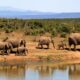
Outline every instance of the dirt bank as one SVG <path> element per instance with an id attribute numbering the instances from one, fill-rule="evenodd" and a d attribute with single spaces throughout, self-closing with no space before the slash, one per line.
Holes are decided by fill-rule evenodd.
<path id="1" fill-rule="evenodd" d="M 29 53 L 26 53 L 26 56 L 22 55 L 20 55 L 16 56 L 15 53 L 11 53 L 10 55 L 3 55 L 5 56 L 1 55 L 0 56 L 0 62 L 2 63 L 6 62 L 11 64 L 13 63 L 16 64 L 14 63 L 27 62 L 51 62 L 56 63 L 56 62 L 60 63 L 61 62 L 65 64 L 67 63 L 68 64 L 76 63 L 80 63 L 80 52 L 79 51 L 75 51 L 61 50 L 57 50 L 51 47 L 49 48 L 51 49 L 36 49 L 35 45 L 37 45 L 37 43 L 33 42 L 31 44 L 31 42 L 26 45 L 29 47 L 27 47 L 29 51 Z"/>
<path id="2" fill-rule="evenodd" d="M 62 38 L 56 37 L 58 38 L 54 38 L 55 45 L 56 49 L 54 49 L 52 44 L 50 44 L 50 49 L 36 49 L 37 44 L 38 44 L 36 40 L 37 38 L 38 40 L 39 36 L 38 37 L 32 36 L 23 36 L 23 35 L 20 31 L 20 33 L 17 32 L 9 34 L 5 34 L 5 32 L 3 35 L 3 31 L 0 36 L 0 40 L 2 41 L 7 36 L 10 38 L 18 38 L 16 39 L 24 38 L 26 41 L 27 42 L 26 45 L 28 49 L 29 53 L 27 54 L 26 52 L 26 56 L 21 55 L 17 56 L 15 56 L 15 53 L 11 53 L 10 55 L 3 55 L 5 56 L 1 55 L 0 56 L 0 62 L 2 63 L 6 62 L 12 64 L 12 63 L 27 62 L 25 61 L 30 62 L 28 61 L 33 62 L 31 61 L 36 62 L 44 62 L 46 61 L 51 62 L 55 62 L 53 63 L 58 62 L 61 63 L 59 62 L 68 63 L 80 63 L 80 51 L 75 51 L 61 50 L 56 50 L 57 48 L 58 43 L 59 43 Z M 80 46 L 77 46 L 77 48 L 80 48 Z"/>

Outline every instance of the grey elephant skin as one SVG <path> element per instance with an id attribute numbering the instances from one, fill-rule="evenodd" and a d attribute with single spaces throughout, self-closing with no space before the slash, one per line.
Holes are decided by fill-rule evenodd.
<path id="1" fill-rule="evenodd" d="M 8 40 L 7 42 L 11 44 L 13 48 L 19 48 L 17 47 L 22 46 L 26 47 L 26 41 L 23 39 L 19 40 Z"/>
<path id="2" fill-rule="evenodd" d="M 69 45 L 69 49 L 71 49 L 71 45 L 74 45 L 74 50 L 76 50 L 76 45 L 80 45 L 80 33 L 71 33 L 68 39 Z"/>
<path id="3" fill-rule="evenodd" d="M 10 43 L 6 42 L 0 42 L 0 50 L 3 50 L 4 53 L 5 51 L 8 55 L 12 49 L 12 45 Z"/>
<path id="4" fill-rule="evenodd" d="M 20 46 L 22 47 L 18 47 L 17 50 L 17 54 L 22 55 L 22 54 L 26 55 L 26 51 L 28 54 L 28 49 L 26 47 Z"/>
<path id="5" fill-rule="evenodd" d="M 43 48 L 44 45 L 48 46 L 47 47 L 48 50 L 51 42 L 52 43 L 54 48 L 55 48 L 54 44 L 54 40 L 53 42 L 52 38 L 48 37 L 40 37 L 39 41 L 38 42 L 38 48 Z"/>

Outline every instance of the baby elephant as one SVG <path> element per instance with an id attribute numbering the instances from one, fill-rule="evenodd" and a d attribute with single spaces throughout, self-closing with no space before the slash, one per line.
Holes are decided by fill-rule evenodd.
<path id="1" fill-rule="evenodd" d="M 60 50 L 61 49 L 65 50 L 63 49 L 67 48 L 66 43 L 65 44 L 62 40 L 58 45 L 58 49 Z"/>
<path id="2" fill-rule="evenodd" d="M 28 49 L 27 48 L 22 46 L 23 47 L 18 47 L 17 49 L 17 53 L 20 55 L 24 55 L 22 54 L 26 55 L 26 51 L 28 54 Z"/>

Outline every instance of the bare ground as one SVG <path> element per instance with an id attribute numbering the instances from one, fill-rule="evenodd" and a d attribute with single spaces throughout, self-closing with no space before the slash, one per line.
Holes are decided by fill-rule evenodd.
<path id="1" fill-rule="evenodd" d="M 0 62 L 3 63 L 3 62 L 12 63 L 12 62 L 15 63 L 23 61 L 23 62 L 28 61 L 35 62 L 39 62 L 37 61 L 42 62 L 40 61 L 44 62 L 47 61 L 52 62 L 56 63 L 54 62 L 61 62 L 67 64 L 65 63 L 69 64 L 76 63 L 80 63 L 80 51 L 76 50 L 78 51 L 61 50 L 57 50 L 57 44 L 58 44 L 61 39 L 62 41 L 62 38 L 54 38 L 55 43 L 56 47 L 56 48 L 55 50 L 52 46 L 52 44 L 50 44 L 50 49 L 37 49 L 36 47 L 38 43 L 34 41 L 37 41 L 38 39 L 38 37 L 32 36 L 24 36 L 23 34 L 14 32 L 14 33 L 9 34 L 1 33 L 0 38 L 1 42 L 7 35 L 9 38 L 18 38 L 16 39 L 24 38 L 25 39 L 27 43 L 26 43 L 29 53 L 26 53 L 26 56 L 22 55 L 20 55 L 16 56 L 15 53 L 11 53 L 10 55 L 0 55 Z M 76 47 L 79 48 L 80 46 Z M 44 46 L 45 48 L 47 47 L 45 46 Z"/>

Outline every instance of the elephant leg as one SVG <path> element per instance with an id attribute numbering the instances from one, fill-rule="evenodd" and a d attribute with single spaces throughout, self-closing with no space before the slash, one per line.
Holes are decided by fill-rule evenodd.
<path id="1" fill-rule="evenodd" d="M 4 50 L 1 50 L 2 55 L 4 56 L 5 52 Z"/>
<path id="2" fill-rule="evenodd" d="M 19 55 L 18 54 L 18 52 L 15 52 L 15 56 Z"/>
<path id="3" fill-rule="evenodd" d="M 18 55 L 20 55 L 21 54 L 19 50 L 17 54 Z"/>
<path id="4" fill-rule="evenodd" d="M 24 53 L 26 57 L 26 52 L 28 55 L 28 49 L 25 49 Z"/>
<path id="5" fill-rule="evenodd" d="M 41 49 L 43 49 L 43 45 L 41 43 Z"/>
<path id="6" fill-rule="evenodd" d="M 62 47 L 63 51 L 65 48 L 63 44 Z"/>
<path id="7" fill-rule="evenodd" d="M 64 47 L 67 48 L 67 45 L 65 43 Z"/>
<path id="8" fill-rule="evenodd" d="M 18 52 L 17 54 L 19 57 L 20 53 L 20 52 Z"/>
<path id="9" fill-rule="evenodd" d="M 38 42 L 38 49 L 40 45 Z"/>
<path id="10" fill-rule="evenodd" d="M 62 49 L 63 51 L 64 47 L 62 45 L 58 48 L 61 50 Z"/>
<path id="11" fill-rule="evenodd" d="M 24 55 L 26 55 L 26 49 L 24 52 Z"/>
<path id="12" fill-rule="evenodd" d="M 64 51 L 64 47 L 63 45 L 63 49 Z"/>
<path id="13" fill-rule="evenodd" d="M 26 50 L 24 53 L 25 57 L 26 55 Z"/>
<path id="14" fill-rule="evenodd" d="M 9 55 L 11 51 L 9 48 L 7 51 L 7 55 Z"/>
<path id="15" fill-rule="evenodd" d="M 10 52 L 9 50 L 6 51 L 7 53 L 8 56 Z"/>
<path id="16" fill-rule="evenodd" d="M 60 45 L 58 45 L 58 50 L 60 50 Z"/>
<path id="17" fill-rule="evenodd" d="M 49 44 L 47 44 L 47 49 L 49 49 Z"/>
<path id="18" fill-rule="evenodd" d="M 69 50 L 71 50 L 71 45 L 69 45 Z"/>
<path id="19" fill-rule="evenodd" d="M 8 49 L 4 48 L 4 52 L 8 55 L 9 51 L 8 53 Z"/>
<path id="20" fill-rule="evenodd" d="M 74 49 L 76 52 L 76 45 L 74 45 Z"/>

